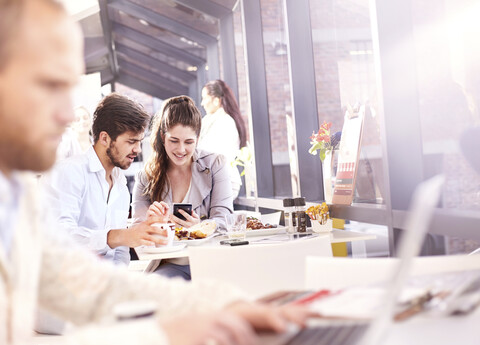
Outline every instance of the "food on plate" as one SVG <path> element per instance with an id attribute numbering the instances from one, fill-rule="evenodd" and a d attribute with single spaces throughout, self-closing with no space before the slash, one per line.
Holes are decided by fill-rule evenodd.
<path id="1" fill-rule="evenodd" d="M 329 216 L 329 212 L 328 205 L 324 202 L 320 205 L 318 205 L 312 206 L 307 209 L 307 213 L 309 216 L 311 220 L 315 220 L 319 221 L 322 225 L 326 224 L 328 219 L 330 218 Z"/>
<path id="2" fill-rule="evenodd" d="M 202 222 L 195 225 L 190 228 L 189 229 L 191 233 L 194 232 L 199 234 L 201 233 L 206 235 L 204 236 L 208 236 L 214 233 L 216 229 L 216 224 L 215 220 L 206 220 Z"/>
<path id="3" fill-rule="evenodd" d="M 277 227 L 275 225 L 267 224 L 269 223 L 264 224 L 258 219 L 254 217 L 250 216 L 248 216 L 247 219 L 247 223 L 246 225 L 247 231 L 250 230 L 269 229 Z"/>
<path id="4" fill-rule="evenodd" d="M 186 240 L 190 239 L 189 232 L 188 230 L 184 230 L 184 228 L 182 227 L 176 227 L 175 230 L 175 237 L 174 239 L 178 241 L 179 240 Z"/>
<path id="5" fill-rule="evenodd" d="M 216 228 L 216 222 L 213 220 L 206 220 L 191 227 L 191 228 L 187 229 L 180 227 L 175 228 L 175 240 L 190 240 L 201 239 L 205 238 L 210 235 L 213 234 Z"/>

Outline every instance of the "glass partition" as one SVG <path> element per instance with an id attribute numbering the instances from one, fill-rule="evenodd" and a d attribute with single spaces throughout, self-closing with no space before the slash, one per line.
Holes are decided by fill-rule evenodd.
<path id="1" fill-rule="evenodd" d="M 412 1 L 413 17 L 413 30 L 417 61 L 416 69 L 418 77 L 419 107 L 421 122 L 425 175 L 429 176 L 444 172 L 446 180 L 441 207 L 447 209 L 480 210 L 480 176 L 471 166 L 462 154 L 459 143 L 466 129 L 479 124 L 480 76 L 480 48 L 478 44 L 478 38 L 480 34 L 480 2 L 473 0 L 464 0 L 460 1 L 446 0 L 438 1 L 429 0 L 421 2 Z M 470 252 L 480 246 L 477 242 L 449 238 L 447 242 L 447 252 L 452 253 Z"/>
<path id="2" fill-rule="evenodd" d="M 250 143 L 252 134 L 249 125 L 249 112 L 250 104 L 248 92 L 245 51 L 245 44 L 241 6 L 239 5 L 234 10 L 233 14 L 234 30 L 235 52 L 238 92 L 238 103 L 247 131 L 247 143 Z M 242 166 L 237 167 L 242 175 L 242 184 L 240 195 L 249 197 L 253 197 L 255 195 L 256 183 L 256 177 L 253 168 L 253 163 L 245 162 L 246 166 L 242 167 Z"/>
<path id="3" fill-rule="evenodd" d="M 283 0 L 260 0 L 261 8 L 263 43 L 264 47 L 266 80 L 268 101 L 268 113 L 270 128 L 270 141 L 272 157 L 274 185 L 274 196 L 292 196 L 292 191 L 290 165 L 290 161 L 288 149 L 287 121 L 291 116 L 292 108 L 290 88 L 290 81 L 288 65 L 288 55 L 286 38 L 285 19 Z"/>
<path id="4" fill-rule="evenodd" d="M 342 130 L 345 114 L 348 108 L 358 105 L 364 105 L 366 110 L 357 176 L 354 204 L 360 202 L 378 204 L 383 204 L 385 199 L 385 183 L 383 169 L 379 116 L 383 116 L 378 106 L 378 89 L 373 51 L 370 12 L 370 0 L 310 0 L 311 19 L 315 66 L 316 87 L 318 114 L 319 123 L 328 122 L 332 123 L 331 134 Z"/>

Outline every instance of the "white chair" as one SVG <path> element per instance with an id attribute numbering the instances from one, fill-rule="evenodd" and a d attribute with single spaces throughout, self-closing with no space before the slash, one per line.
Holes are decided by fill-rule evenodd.
<path id="1" fill-rule="evenodd" d="M 328 234 L 309 239 L 303 239 L 276 244 L 254 244 L 232 247 L 228 246 L 208 247 L 189 247 L 189 256 L 192 279 L 194 282 L 200 279 L 214 279 L 226 281 L 239 287 L 254 297 L 260 297 L 276 291 L 303 289 L 305 278 L 305 260 L 308 255 L 327 256 L 332 256 L 330 238 Z"/>
<path id="2" fill-rule="evenodd" d="M 358 285 L 381 283 L 388 279 L 398 263 L 398 259 L 394 258 L 361 258 L 357 259 L 347 258 L 335 258 L 313 257 L 309 256 L 306 260 L 305 289 L 329 289 L 333 290 Z M 461 255 L 453 256 L 439 256 L 417 257 L 414 259 L 410 275 L 415 276 L 459 271 L 480 269 L 480 261 L 477 256 Z"/>

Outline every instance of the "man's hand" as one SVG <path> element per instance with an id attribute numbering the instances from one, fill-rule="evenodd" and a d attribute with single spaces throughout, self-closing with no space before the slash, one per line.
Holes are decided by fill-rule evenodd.
<path id="1" fill-rule="evenodd" d="M 193 210 L 191 215 L 189 214 L 185 211 L 179 208 L 178 212 L 182 214 L 185 218 L 187 220 L 182 220 L 172 214 L 170 216 L 170 220 L 174 222 L 176 224 L 181 226 L 185 228 L 189 228 L 196 224 L 200 223 L 200 218 Z"/>
<path id="2" fill-rule="evenodd" d="M 241 317 L 248 322 L 258 331 L 272 331 L 280 333 L 286 331 L 288 324 L 292 323 L 300 327 L 304 327 L 307 319 L 317 314 L 310 312 L 307 307 L 299 305 L 292 305 L 274 306 L 266 304 L 241 302 L 237 302 L 232 304 L 225 309 Z"/>
<path id="3" fill-rule="evenodd" d="M 164 223 L 168 222 L 169 218 L 169 208 L 168 204 L 162 201 L 160 202 L 155 201 L 155 202 L 151 204 L 147 212 L 147 221 L 151 224 L 156 222 L 160 223 Z"/>
<path id="4" fill-rule="evenodd" d="M 119 246 L 137 247 L 143 245 L 149 246 L 157 244 L 158 245 L 167 244 L 167 235 L 166 230 L 161 229 L 151 226 L 149 220 L 135 225 L 127 229 L 120 229 L 110 230 L 107 235 L 107 243 L 111 248 L 115 248 Z"/>
<path id="5" fill-rule="evenodd" d="M 175 318 L 162 323 L 162 328 L 169 339 L 171 345 L 251 345 L 259 343 L 257 337 L 252 327 L 243 319 L 234 313 L 226 312 L 220 312 L 206 315 L 200 314 Z"/>

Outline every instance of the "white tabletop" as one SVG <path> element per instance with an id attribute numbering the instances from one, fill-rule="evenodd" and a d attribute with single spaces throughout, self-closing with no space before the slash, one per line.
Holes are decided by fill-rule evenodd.
<path id="1" fill-rule="evenodd" d="M 454 344 L 469 345 L 478 345 L 478 339 L 480 339 L 480 329 L 478 325 L 480 322 L 480 309 L 470 315 L 463 317 L 454 316 L 442 318 L 414 317 L 404 322 L 395 323 L 388 329 L 382 342 L 385 345 L 450 345 Z M 63 344 L 65 340 L 63 336 L 49 336 L 37 335 L 27 344 L 36 345 L 46 345 Z M 263 335 L 261 339 L 263 345 L 276 345 L 281 344 L 279 337 Z"/>
<path id="2" fill-rule="evenodd" d="M 480 337 L 480 328 L 478 327 L 480 320 L 480 314 L 477 309 L 476 313 L 466 316 L 453 316 L 441 318 L 415 317 L 405 322 L 394 323 L 386 333 L 385 339 L 382 343 L 385 345 L 450 345 L 454 344 L 469 345 L 478 345 Z"/>
<path id="3" fill-rule="evenodd" d="M 376 238 L 375 235 L 345 230 L 333 229 L 332 232 L 323 234 L 313 234 L 320 236 L 330 236 L 331 243 L 339 243 L 370 240 Z M 188 257 L 188 246 L 181 250 L 163 253 L 146 253 L 144 247 L 137 247 L 135 250 L 140 260 L 147 260 L 166 259 Z M 288 241 L 287 234 L 276 234 L 278 235 L 249 237 L 246 239 L 250 241 L 250 245 L 269 245 L 269 243 L 279 243 Z M 224 236 L 217 236 L 201 244 L 201 246 L 219 246 L 220 241 L 227 238 Z"/>

